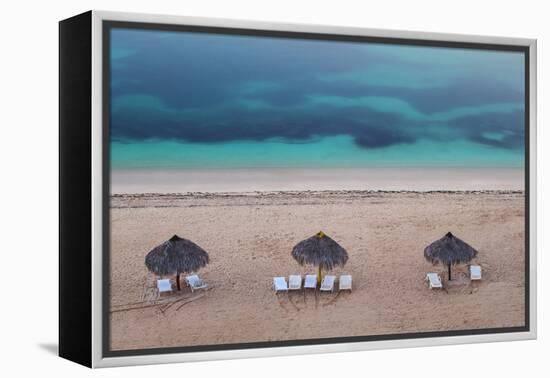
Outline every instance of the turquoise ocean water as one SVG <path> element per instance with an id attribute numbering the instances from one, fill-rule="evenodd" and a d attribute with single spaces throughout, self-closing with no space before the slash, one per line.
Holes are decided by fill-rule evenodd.
<path id="1" fill-rule="evenodd" d="M 418 141 L 413 144 L 399 145 L 378 149 L 367 150 L 357 146 L 349 135 L 325 137 L 306 143 L 287 143 L 275 140 L 258 142 L 252 141 L 241 141 L 217 143 L 188 143 L 172 141 L 148 141 L 128 143 L 112 142 L 111 147 L 112 169 L 151 168 L 187 168 L 191 169 L 212 168 L 264 168 L 274 167 L 295 168 L 380 167 L 421 167 L 425 166 L 442 167 L 523 167 L 523 149 L 508 150 L 461 140 L 449 142 L 437 142 L 425 140 Z"/>
<path id="2" fill-rule="evenodd" d="M 441 167 L 524 167 L 525 111 L 524 56 L 522 52 L 319 40 L 114 28 L 111 33 L 111 92 L 110 111 L 111 163 L 113 169 L 151 169 L 174 168 L 185 169 L 230 168 Z"/>

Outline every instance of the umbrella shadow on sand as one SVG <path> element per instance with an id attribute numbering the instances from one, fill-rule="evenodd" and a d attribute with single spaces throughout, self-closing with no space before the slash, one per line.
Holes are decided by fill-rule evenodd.
<path id="1" fill-rule="evenodd" d="M 277 294 L 277 299 L 280 306 L 287 311 L 289 311 L 293 309 L 297 311 L 305 310 L 313 304 L 314 308 L 330 306 L 338 301 L 346 298 L 350 293 L 343 293 L 340 291 L 329 293 L 320 293 L 317 289 L 313 290 L 311 289 L 307 290 L 303 289 L 295 292 L 288 292 L 284 294 Z"/>

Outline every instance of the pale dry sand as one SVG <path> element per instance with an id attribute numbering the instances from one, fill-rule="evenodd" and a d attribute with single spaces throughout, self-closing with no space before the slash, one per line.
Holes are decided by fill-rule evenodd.
<path id="1" fill-rule="evenodd" d="M 161 195 L 125 195 L 112 197 L 111 293 L 111 349 L 116 350 L 336 337 L 524 326 L 524 192 L 379 192 L 327 191 L 321 192 Z M 329 294 L 297 293 L 275 295 L 271 289 L 272 276 L 315 272 L 314 267 L 300 267 L 290 255 L 292 246 L 321 229 L 347 249 L 350 259 L 345 267 L 334 270 L 335 274 L 348 273 L 353 275 L 354 289 L 352 293 Z M 211 288 L 203 293 L 190 293 L 189 289 L 157 299 L 154 291 L 155 279 L 145 268 L 144 259 L 147 252 L 174 234 L 191 239 L 209 252 L 212 262 L 199 273 Z M 445 291 L 430 291 L 422 280 L 427 272 L 437 271 L 445 278 L 446 267 L 433 266 L 424 259 L 423 250 L 426 245 L 444 235 L 448 230 L 480 250 L 475 262 L 483 267 L 483 282 L 470 283 L 466 276 L 467 266 L 457 266 L 453 270 L 456 281 Z"/>
<path id="2" fill-rule="evenodd" d="M 158 193 L 209 192 L 278 191 L 327 190 L 380 190 L 393 191 L 405 188 L 412 191 L 446 190 L 451 191 L 480 190 L 524 190 L 524 168 L 429 167 L 364 167 L 360 168 L 261 168 L 237 169 L 115 169 L 111 171 L 111 192 L 115 194 L 134 193 Z"/>

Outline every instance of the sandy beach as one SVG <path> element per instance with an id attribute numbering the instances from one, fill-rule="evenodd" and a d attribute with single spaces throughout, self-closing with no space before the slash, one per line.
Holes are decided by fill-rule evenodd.
<path id="1" fill-rule="evenodd" d="M 303 339 L 522 326 L 524 322 L 524 194 L 521 187 L 510 190 L 431 192 L 400 191 L 396 192 L 340 190 L 324 191 L 289 191 L 171 194 L 118 194 L 111 197 L 111 350 L 117 350 Z M 353 275 L 353 292 L 313 294 L 293 293 L 275 295 L 271 289 L 272 277 L 315 272 L 315 267 L 300 267 L 290 253 L 295 244 L 322 230 L 348 250 L 349 260 L 344 268 L 337 268 L 332 273 Z M 150 250 L 175 234 L 190 239 L 209 252 L 211 263 L 199 273 L 209 286 L 208 290 L 192 293 L 187 287 L 179 293 L 158 296 L 154 288 L 156 279 L 144 266 L 144 257 Z M 424 259 L 423 250 L 426 245 L 443 236 L 448 230 L 480 251 L 474 262 L 483 268 L 483 281 L 471 283 L 467 276 L 467 265 L 453 267 L 454 280 L 447 283 L 444 266 L 433 266 Z M 423 280 L 426 272 L 440 272 L 446 287 L 443 291 L 429 290 Z M 115 193 L 135 191 L 119 186 Z"/>
<path id="2" fill-rule="evenodd" d="M 111 190 L 113 194 L 166 193 L 207 192 L 217 193 L 230 192 L 259 191 L 341 190 L 374 190 L 397 191 L 404 189 L 415 191 L 426 191 L 443 190 L 447 191 L 486 190 L 524 190 L 524 168 L 421 167 L 364 167 L 362 168 L 279 168 L 222 169 L 116 169 L 111 172 Z"/>

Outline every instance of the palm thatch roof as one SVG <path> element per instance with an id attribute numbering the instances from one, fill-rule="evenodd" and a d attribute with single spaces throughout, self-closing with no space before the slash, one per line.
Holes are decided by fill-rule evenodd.
<path id="1" fill-rule="evenodd" d="M 424 251 L 424 255 L 427 260 L 434 264 L 440 263 L 447 265 L 452 265 L 469 262 L 479 253 L 471 246 L 462 240 L 456 237 L 449 231 L 445 236 L 440 239 L 435 241 L 426 247 Z"/>
<path id="2" fill-rule="evenodd" d="M 161 276 L 193 272 L 206 265 L 209 261 L 208 253 L 196 244 L 189 240 L 174 235 L 172 238 L 156 247 L 148 253 L 145 259 L 145 264 L 150 271 Z"/>
<path id="3" fill-rule="evenodd" d="M 298 243 L 292 250 L 292 255 L 300 265 L 310 264 L 316 266 L 329 270 L 336 266 L 344 266 L 348 259 L 348 255 L 347 251 L 331 238 L 321 231 L 319 233 Z"/>

